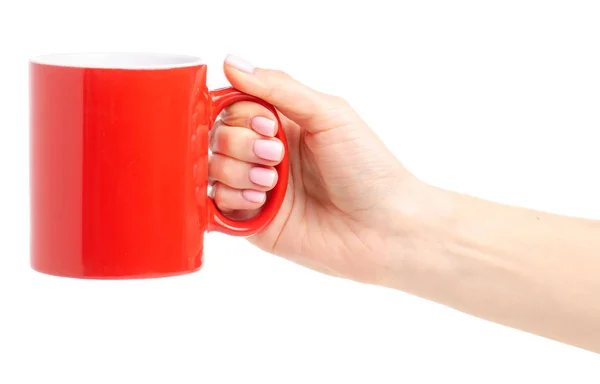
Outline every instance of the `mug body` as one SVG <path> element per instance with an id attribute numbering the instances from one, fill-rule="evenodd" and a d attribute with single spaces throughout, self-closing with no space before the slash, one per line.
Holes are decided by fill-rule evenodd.
<path id="1" fill-rule="evenodd" d="M 208 132 L 211 112 L 206 82 L 206 66 L 194 57 L 177 55 L 112 53 L 108 54 L 62 54 L 42 56 L 30 61 L 30 166 L 31 204 L 31 266 L 37 271 L 53 275 L 82 278 L 141 278 L 177 275 L 198 270 L 202 264 L 204 235 L 206 228 Z"/>

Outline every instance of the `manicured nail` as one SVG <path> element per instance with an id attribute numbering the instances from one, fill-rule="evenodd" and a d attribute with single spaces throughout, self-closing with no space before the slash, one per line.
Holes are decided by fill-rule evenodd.
<path id="1" fill-rule="evenodd" d="M 268 140 L 256 140 L 254 144 L 254 151 L 257 156 L 261 158 L 266 160 L 277 161 L 281 160 L 283 153 L 283 145 L 280 141 Z"/>
<path id="2" fill-rule="evenodd" d="M 263 203 L 265 200 L 266 196 L 265 192 L 253 190 L 243 190 L 242 192 L 242 196 L 247 200 L 254 203 Z"/>
<path id="3" fill-rule="evenodd" d="M 273 137 L 275 134 L 275 127 L 276 123 L 272 120 L 261 116 L 257 116 L 252 119 L 251 124 L 252 128 L 257 132 L 265 136 Z"/>
<path id="4" fill-rule="evenodd" d="M 253 65 L 248 62 L 242 58 L 241 57 L 229 54 L 226 58 L 225 61 L 227 64 L 240 71 L 246 73 L 252 73 L 254 69 Z"/>
<path id="5" fill-rule="evenodd" d="M 270 187 L 274 186 L 277 175 L 277 172 L 271 169 L 264 168 L 260 167 L 253 167 L 249 172 L 249 177 L 250 181 L 261 186 Z"/>

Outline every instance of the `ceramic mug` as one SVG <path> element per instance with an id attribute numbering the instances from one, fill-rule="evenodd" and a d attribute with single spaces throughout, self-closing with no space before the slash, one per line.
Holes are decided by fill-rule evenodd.
<path id="1" fill-rule="evenodd" d="M 30 106 L 31 268 L 42 273 L 66 277 L 106 279 L 162 277 L 194 272 L 202 267 L 204 234 L 213 231 L 239 236 L 249 236 L 263 229 L 276 215 L 284 198 L 288 177 L 287 142 L 282 128 L 278 129 L 276 137 L 284 143 L 285 157 L 276 168 L 279 178 L 258 216 L 245 221 L 231 220 L 222 214 L 208 195 L 208 133 L 223 107 L 239 101 L 252 101 L 264 105 L 277 117 L 274 107 L 261 100 L 232 88 L 208 90 L 206 85 L 207 67 L 199 58 L 181 55 L 138 53 L 104 53 L 82 54 L 47 54 L 30 60 Z"/>

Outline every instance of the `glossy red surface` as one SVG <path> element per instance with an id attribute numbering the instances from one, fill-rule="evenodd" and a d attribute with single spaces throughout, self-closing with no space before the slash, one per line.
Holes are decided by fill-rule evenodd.
<path id="1" fill-rule="evenodd" d="M 207 187 L 208 132 L 220 110 L 228 104 L 241 100 L 261 101 L 230 88 L 210 92 L 206 87 L 207 66 L 199 65 L 166 69 L 111 69 L 56 66 L 31 62 L 30 66 L 31 210 L 31 266 L 37 271 L 53 275 L 84 278 L 140 278 L 176 275 L 197 270 L 202 266 L 204 232 L 215 231 L 244 236 L 251 235 L 269 223 L 277 212 L 284 197 L 288 175 L 287 143 L 281 128 L 277 135 L 286 145 L 286 156 L 278 168 L 279 180 L 260 215 L 246 222 L 238 222 L 225 218 L 206 195 Z"/>

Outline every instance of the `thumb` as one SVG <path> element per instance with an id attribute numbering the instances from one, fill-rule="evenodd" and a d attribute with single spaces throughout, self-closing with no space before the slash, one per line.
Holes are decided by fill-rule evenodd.
<path id="1" fill-rule="evenodd" d="M 282 71 L 262 68 L 257 68 L 238 56 L 228 55 L 224 63 L 224 73 L 231 85 L 238 90 L 257 97 L 271 104 L 288 118 L 298 123 L 308 123 L 323 115 L 328 110 L 329 97 L 312 89 L 298 81 Z"/>

